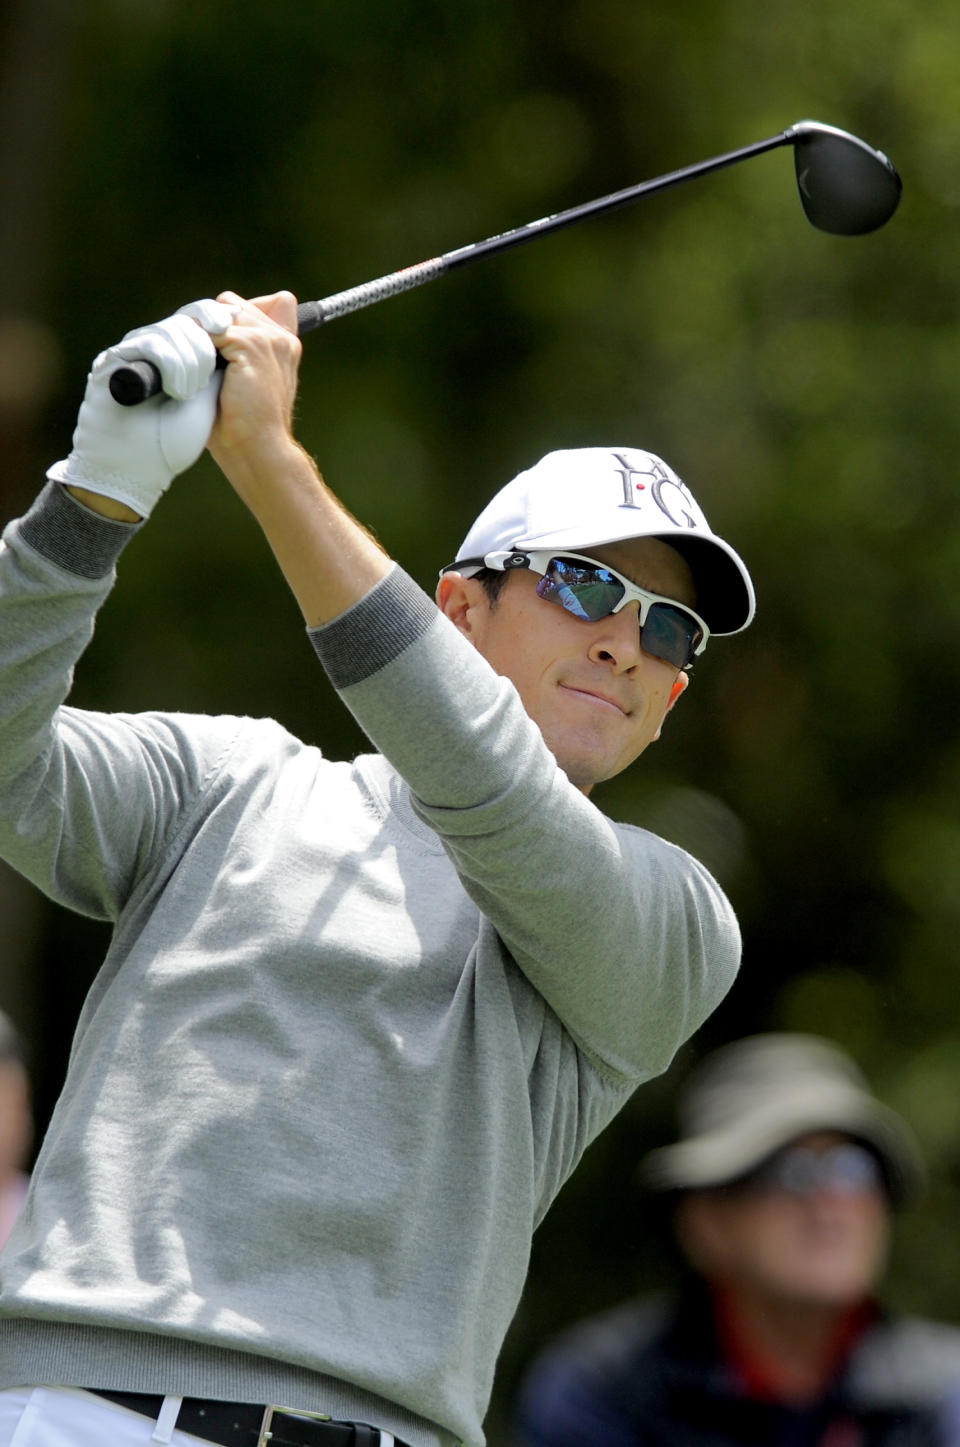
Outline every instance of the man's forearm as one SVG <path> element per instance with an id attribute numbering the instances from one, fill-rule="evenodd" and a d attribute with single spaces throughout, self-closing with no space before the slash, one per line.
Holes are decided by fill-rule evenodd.
<path id="1" fill-rule="evenodd" d="M 345 509 L 327 487 L 312 460 L 293 437 L 293 413 L 301 348 L 296 333 L 296 300 L 287 292 L 250 302 L 227 291 L 219 299 L 234 310 L 235 322 L 216 342 L 227 364 L 216 421 L 207 444 L 211 455 L 262 528 L 309 627 L 329 623 L 365 596 L 388 571 L 392 563 L 374 539 Z"/>
<path id="2" fill-rule="evenodd" d="M 218 458 L 237 490 L 259 522 L 310 627 L 321 625 L 340 615 L 367 593 L 389 571 L 390 559 L 369 533 L 348 513 L 323 482 L 312 460 L 292 439 L 276 449 L 274 455 L 259 457 L 252 463 L 248 457 Z M 77 486 L 66 487 L 78 502 L 108 519 L 134 524 L 141 521 L 140 515 L 121 502 Z"/>
<path id="3" fill-rule="evenodd" d="M 389 571 L 392 561 L 368 531 L 344 507 L 325 484 L 310 456 L 290 437 L 269 450 L 232 456 L 219 449 L 216 459 L 233 486 L 258 521 L 310 628 L 330 622 L 363 598 Z"/>

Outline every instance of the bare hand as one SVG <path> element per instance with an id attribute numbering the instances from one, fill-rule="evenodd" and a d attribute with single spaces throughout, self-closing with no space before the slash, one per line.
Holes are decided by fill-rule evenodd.
<path id="1" fill-rule="evenodd" d="M 285 291 L 247 301 L 230 291 L 221 293 L 218 299 L 238 309 L 234 323 L 212 339 L 228 365 L 221 390 L 218 416 L 208 443 L 210 453 L 236 486 L 244 472 L 256 472 L 293 445 L 292 426 L 301 348 L 296 332 L 296 297 Z"/>

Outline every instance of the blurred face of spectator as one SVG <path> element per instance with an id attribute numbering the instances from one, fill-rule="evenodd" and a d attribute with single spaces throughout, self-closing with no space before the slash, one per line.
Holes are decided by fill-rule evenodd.
<path id="1" fill-rule="evenodd" d="M 675 1223 L 679 1242 L 694 1266 L 707 1280 L 737 1292 L 795 1305 L 842 1309 L 870 1295 L 885 1264 L 889 1231 L 889 1206 L 878 1164 L 873 1154 L 838 1133 L 822 1132 L 803 1137 L 779 1153 L 750 1178 L 731 1186 L 690 1192 L 680 1199 Z"/>
<path id="2" fill-rule="evenodd" d="M 32 1119 L 29 1086 L 26 1071 L 19 1063 L 12 1061 L 0 1062 L 0 1184 L 5 1183 L 11 1175 L 23 1168 L 29 1151 L 32 1138 Z"/>

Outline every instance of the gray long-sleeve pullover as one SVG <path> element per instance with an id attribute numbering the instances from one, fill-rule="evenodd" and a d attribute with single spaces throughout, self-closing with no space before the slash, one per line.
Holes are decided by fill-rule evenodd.
<path id="1" fill-rule="evenodd" d="M 698 862 L 644 830 L 612 823 L 560 772 L 515 694 L 398 568 L 343 618 L 311 635 L 319 657 L 378 752 L 333 763 L 271 721 L 164 714 L 100 714 L 65 706 L 72 675 L 131 529 L 97 518 L 52 484 L 0 544 L 0 854 L 58 902 L 114 924 L 110 947 L 79 1020 L 66 1081 L 35 1168 L 28 1203 L 0 1264 L 0 1385 L 48 1383 L 284 1403 L 381 1425 L 418 1447 L 479 1442 L 496 1359 L 524 1281 L 532 1231 L 588 1144 L 643 1080 L 659 1073 L 731 985 L 740 949 L 737 925 L 724 895 Z"/>

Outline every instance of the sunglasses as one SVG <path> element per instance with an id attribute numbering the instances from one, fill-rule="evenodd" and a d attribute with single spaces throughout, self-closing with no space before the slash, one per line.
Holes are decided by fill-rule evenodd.
<path id="1" fill-rule="evenodd" d="M 686 606 L 643 589 L 615 570 L 588 557 L 574 553 L 557 555 L 544 550 L 510 555 L 509 567 L 525 567 L 542 575 L 535 591 L 542 599 L 559 604 L 576 617 L 590 621 L 598 621 L 619 611 L 635 599 L 639 604 L 640 643 L 645 652 L 678 669 L 688 669 L 706 646 L 710 631 L 703 619 Z M 513 562 L 514 557 L 523 558 L 524 562 Z"/>
<path id="2" fill-rule="evenodd" d="M 776 1154 L 748 1178 L 746 1183 L 753 1189 L 804 1196 L 816 1190 L 829 1190 L 843 1195 L 879 1189 L 883 1182 L 880 1165 L 875 1155 L 864 1147 L 850 1143 L 841 1144 L 820 1152 L 801 1146 L 792 1147 Z"/>

